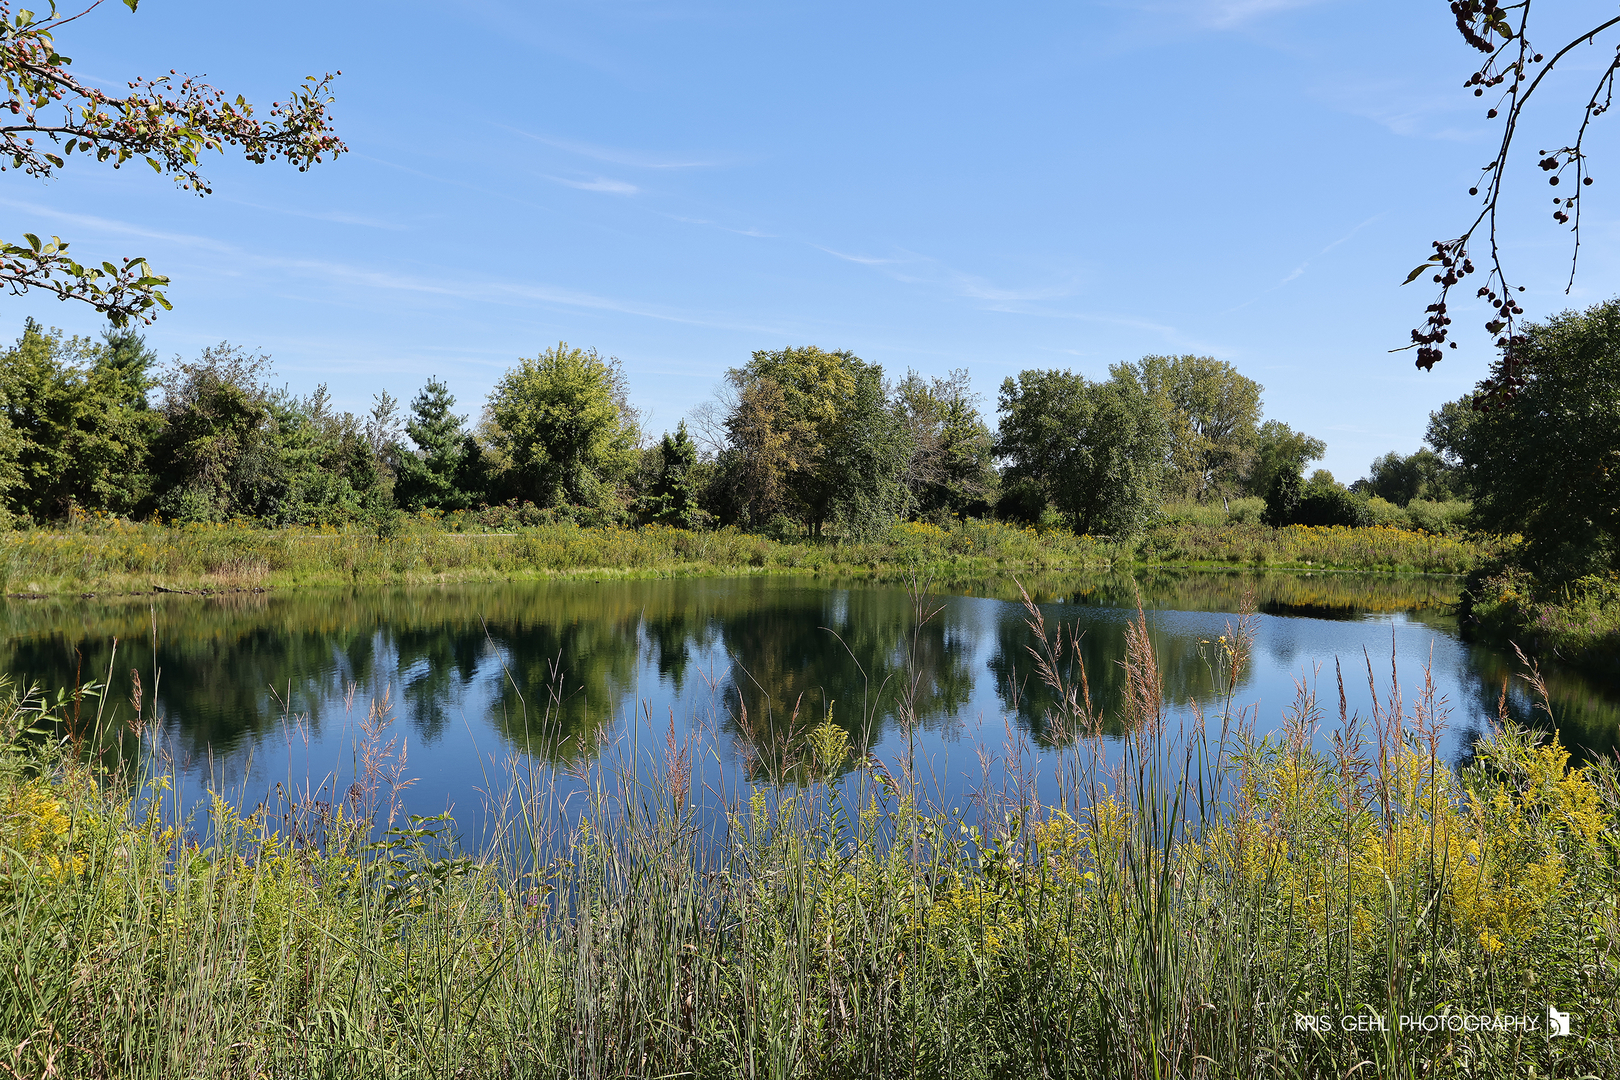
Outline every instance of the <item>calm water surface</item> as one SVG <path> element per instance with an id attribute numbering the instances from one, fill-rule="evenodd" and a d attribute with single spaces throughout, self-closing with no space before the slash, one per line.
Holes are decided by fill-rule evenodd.
<path id="1" fill-rule="evenodd" d="M 898 714 L 901 686 L 917 673 L 916 754 L 931 790 L 945 804 L 965 800 L 986 783 L 985 762 L 1019 750 L 1042 785 L 1065 741 L 1046 724 L 1049 696 L 1031 672 L 1027 616 L 1009 579 L 934 596 L 919 627 L 917 600 L 902 588 L 783 578 L 749 578 L 383 589 L 107 602 L 10 601 L 4 610 L 3 670 L 52 688 L 111 678 L 107 715 L 128 719 L 135 676 L 162 719 L 161 744 L 173 755 L 193 798 L 212 787 L 252 804 L 276 786 L 342 793 L 355 778 L 369 704 L 385 701 L 413 784 L 404 794 L 409 811 L 428 815 L 451 807 L 464 830 L 476 832 L 488 793 L 502 789 L 510 764 L 609 765 L 651 773 L 662 767 L 671 738 L 692 749 L 696 798 L 710 802 L 740 778 L 792 765 L 797 728 L 831 714 L 855 744 L 892 763 L 906 750 Z M 1063 578 L 1026 582 L 1048 623 L 1078 628 L 1094 701 L 1106 716 L 1118 714 L 1125 632 L 1139 589 L 1175 723 L 1186 723 L 1194 700 L 1218 714 L 1208 642 L 1226 631 L 1249 592 L 1259 610 L 1254 649 L 1233 704 L 1250 707 L 1260 733 L 1277 729 L 1302 688 L 1317 691 L 1327 728 L 1337 724 L 1340 665 L 1350 710 L 1370 713 L 1369 664 L 1380 701 L 1390 693 L 1392 653 L 1409 707 L 1428 671 L 1449 715 L 1443 754 L 1456 762 L 1495 716 L 1510 660 L 1494 650 L 1461 644 L 1447 611 L 1456 586 L 1450 579 L 1329 575 L 1194 574 Z M 1556 671 L 1549 679 L 1558 736 L 1580 756 L 1613 753 L 1620 730 L 1620 692 Z M 1536 720 L 1526 693 L 1510 686 L 1507 707 L 1523 723 Z"/>

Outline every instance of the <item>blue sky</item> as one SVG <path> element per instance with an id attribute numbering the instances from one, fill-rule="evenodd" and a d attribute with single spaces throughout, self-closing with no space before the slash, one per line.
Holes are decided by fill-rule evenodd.
<path id="1" fill-rule="evenodd" d="M 1490 152 L 1493 129 L 1461 84 L 1472 65 L 1443 0 L 1129 0 L 1054 4 L 614 2 L 282 5 L 146 0 L 135 15 L 110 1 L 58 37 L 81 77 L 109 86 L 177 67 L 266 106 L 304 75 L 338 69 L 336 122 L 352 153 L 308 173 L 214 157 L 205 163 L 216 194 L 200 201 L 142 167 L 114 171 L 75 158 L 55 182 L 0 177 L 5 234 L 60 233 L 82 260 L 141 254 L 172 279 L 172 311 L 145 331 L 164 359 L 223 340 L 271 353 L 279 379 L 302 393 L 324 380 L 341 406 L 361 411 L 381 388 L 404 400 L 438 374 L 473 414 L 505 367 L 561 339 L 621 357 L 655 434 L 690 412 L 751 350 L 808 344 L 851 349 L 895 375 L 967 367 L 990 415 L 1001 379 L 1026 368 L 1066 367 L 1092 376 L 1151 352 L 1214 354 L 1265 385 L 1266 414 L 1327 440 L 1326 467 L 1348 482 L 1382 452 L 1417 448 L 1430 410 L 1468 390 L 1490 360 L 1475 308 L 1458 311 L 1461 346 L 1430 375 L 1395 353 L 1432 298 L 1428 286 L 1398 287 L 1433 239 L 1456 234 L 1470 210 L 1466 190 Z M 1550 221 L 1530 141 L 1564 141 L 1570 90 L 1552 87 L 1524 138 L 1508 243 L 1532 318 L 1616 293 L 1616 203 L 1593 187 L 1575 293 L 1563 295 L 1569 237 Z M 0 305 L 0 335 L 15 336 L 26 314 L 76 333 L 100 332 L 92 310 L 29 296 Z M 1554 13 L 1571 19 L 1613 7 L 1593 0 Z M 1600 183 L 1612 129 L 1592 143 Z"/>

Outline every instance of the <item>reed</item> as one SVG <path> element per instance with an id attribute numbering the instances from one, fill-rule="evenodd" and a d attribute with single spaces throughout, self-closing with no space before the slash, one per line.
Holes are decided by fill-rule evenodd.
<path id="1" fill-rule="evenodd" d="M 1037 799 L 1027 757 L 1014 740 L 992 770 L 1006 779 L 969 806 L 933 805 L 914 756 L 891 768 L 869 757 L 831 722 L 784 725 L 768 766 L 724 792 L 692 792 L 695 755 L 723 753 L 718 737 L 678 738 L 559 774 L 514 760 L 489 809 L 490 833 L 466 854 L 445 819 L 401 819 L 396 796 L 408 777 L 390 743 L 388 702 L 376 702 L 362 731 L 357 781 L 343 793 L 283 790 L 279 804 L 181 806 L 150 709 L 124 707 L 126 737 L 146 740 L 139 770 L 91 752 L 118 714 L 95 686 L 54 698 L 12 690 L 0 776 L 0 1067 L 11 1077 L 1012 1076 L 1130 1077 L 1615 1075 L 1620 1072 L 1620 787 L 1609 764 L 1570 769 L 1564 752 L 1503 723 L 1460 772 L 1438 759 L 1445 707 L 1428 686 L 1381 685 L 1372 716 L 1349 715 L 1342 690 L 1333 728 L 1307 683 L 1277 736 L 1263 737 L 1233 696 L 1251 635 L 1244 618 L 1204 646 L 1226 698 L 1188 727 L 1174 724 L 1143 618 L 1131 633 L 1124 738 L 1105 740 L 1074 638 L 1029 604 L 1030 664 L 1056 701 L 1048 726 L 1069 739 L 1055 801 Z M 1548 1038 L 1548 1005 L 1571 1014 L 1571 1035 Z M 529 702 L 536 726 L 551 722 L 551 702 Z"/>

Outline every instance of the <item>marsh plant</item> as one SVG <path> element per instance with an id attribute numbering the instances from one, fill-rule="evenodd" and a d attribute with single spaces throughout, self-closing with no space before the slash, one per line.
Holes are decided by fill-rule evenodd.
<path id="1" fill-rule="evenodd" d="M 986 772 L 1002 779 L 962 807 L 933 803 L 914 749 L 891 768 L 826 716 L 784 729 L 790 742 L 730 791 L 699 790 L 699 757 L 729 752 L 716 727 L 623 754 L 616 765 L 512 763 L 485 816 L 493 825 L 470 854 L 457 849 L 449 820 L 404 818 L 396 811 L 404 744 L 391 750 L 386 702 L 370 711 L 353 788 L 284 789 L 265 805 L 181 805 L 149 711 L 120 722 L 145 748 L 133 768 L 97 751 L 118 714 L 109 700 L 7 688 L 0 811 L 0 1072 L 9 1077 L 1010 1076 L 1610 1076 L 1620 1074 L 1619 789 L 1611 763 L 1572 768 L 1563 748 L 1503 722 L 1458 770 L 1439 758 L 1446 708 L 1428 683 L 1407 687 L 1364 664 L 1378 703 L 1369 716 L 1349 712 L 1343 678 L 1306 679 L 1278 734 L 1266 735 L 1234 698 L 1253 632 L 1246 617 L 1202 646 L 1223 697 L 1190 718 L 1166 698 L 1143 615 L 1130 632 L 1124 716 L 1102 717 L 1093 707 L 1079 639 L 1029 604 L 1030 671 L 1052 691 L 1048 726 L 1068 746 L 1044 803 L 1016 738 Z M 918 688 L 892 685 L 902 723 Z M 1569 1016 L 1568 1036 L 1549 1034 L 1549 1008 Z"/>

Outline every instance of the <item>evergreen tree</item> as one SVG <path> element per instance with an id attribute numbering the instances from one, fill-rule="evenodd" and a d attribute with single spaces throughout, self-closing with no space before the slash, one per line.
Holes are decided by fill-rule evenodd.
<path id="1" fill-rule="evenodd" d="M 468 480 L 469 450 L 476 454 L 476 447 L 464 428 L 467 416 L 452 413 L 456 400 L 444 382 L 433 377 L 412 401 L 410 418 L 405 422 L 405 432 L 415 445 L 417 451 L 398 449 L 394 490 L 395 500 L 401 508 L 414 511 L 426 508 L 444 511 L 465 509 L 472 505 L 474 496 L 464 485 Z"/>
<path id="2" fill-rule="evenodd" d="M 658 449 L 659 469 L 645 500 L 646 513 L 649 521 L 685 528 L 693 527 L 698 509 L 696 480 L 697 450 L 689 436 L 683 418 L 673 436 L 666 432 Z"/>

